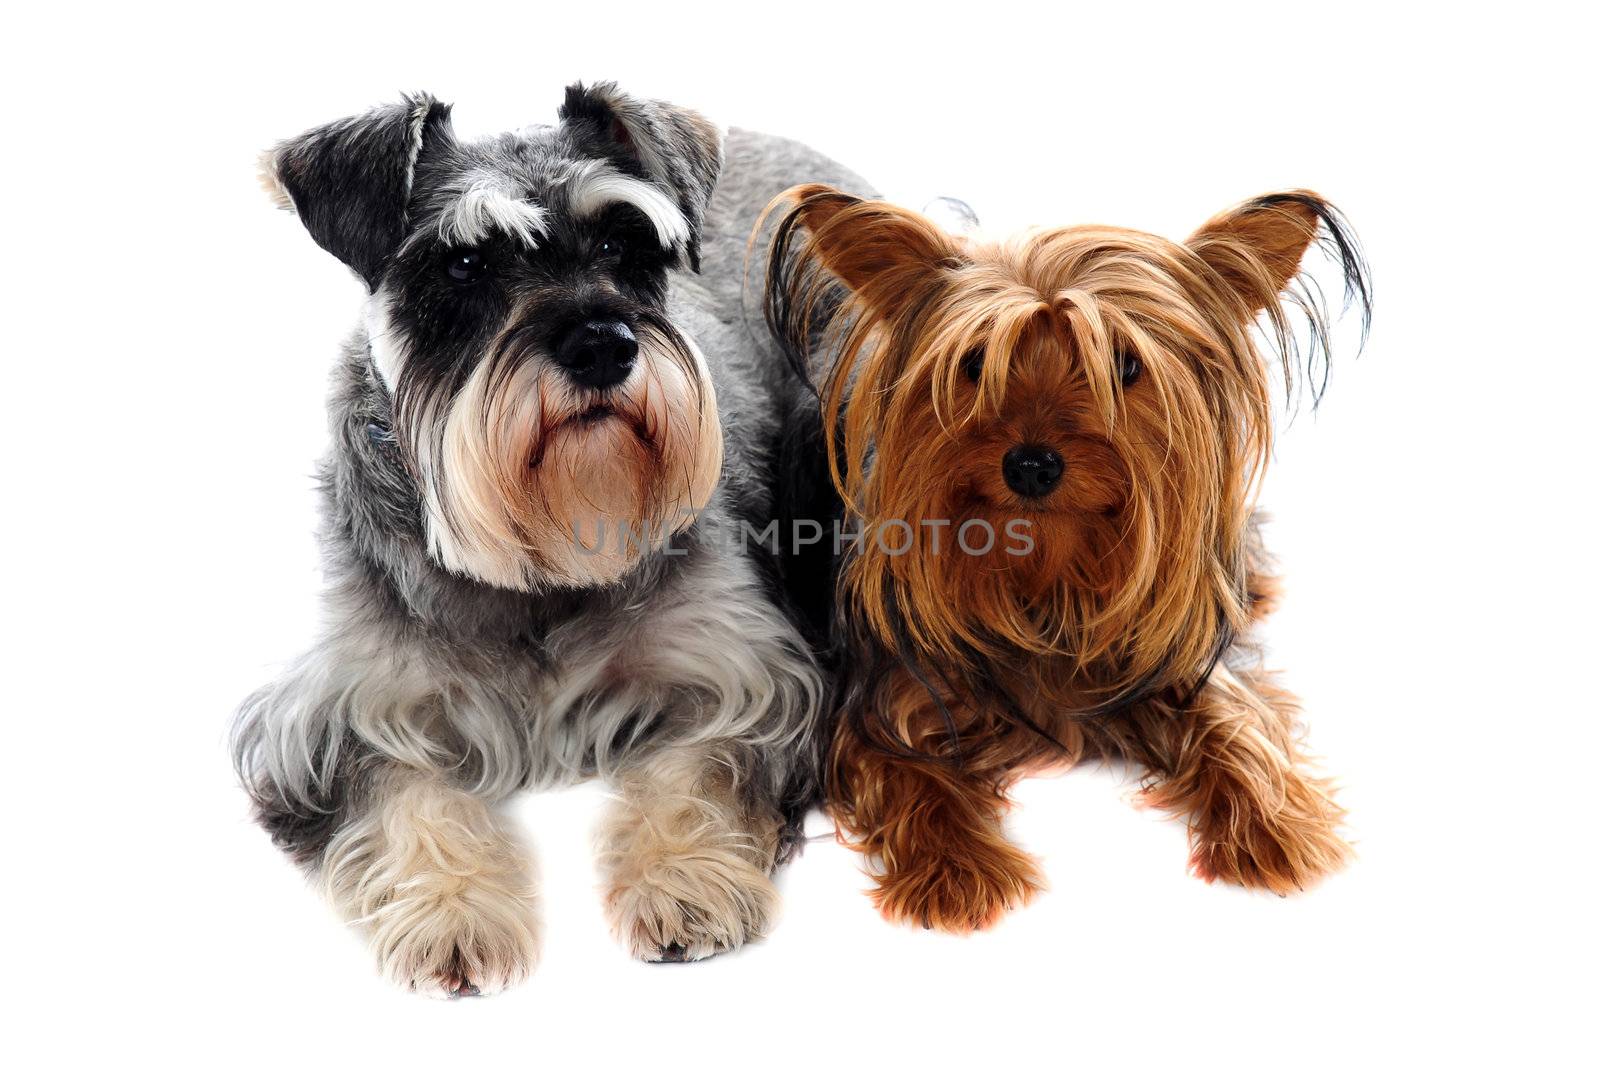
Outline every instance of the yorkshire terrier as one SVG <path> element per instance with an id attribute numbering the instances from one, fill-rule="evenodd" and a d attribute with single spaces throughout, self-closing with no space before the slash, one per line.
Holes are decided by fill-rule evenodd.
<path id="1" fill-rule="evenodd" d="M 771 521 L 769 458 L 783 422 L 782 364 L 762 356 L 740 318 L 746 233 L 770 197 L 799 180 L 849 181 L 849 174 L 801 145 L 744 131 L 724 134 L 695 111 L 628 95 L 607 83 L 569 88 L 557 122 L 471 141 L 454 133 L 449 106 L 422 94 L 311 130 L 270 150 L 262 174 L 271 195 L 362 282 L 365 315 L 336 364 L 330 406 L 332 448 L 320 471 L 328 577 L 323 633 L 308 654 L 241 707 L 232 752 L 261 824 L 324 888 L 338 912 L 367 931 L 383 970 L 402 985 L 439 996 L 491 992 L 525 977 L 539 953 L 538 891 L 529 855 L 500 807 L 516 791 L 601 776 L 618 792 L 598 840 L 606 909 L 616 934 L 633 955 L 652 962 L 696 960 L 764 935 L 778 908 L 770 874 L 796 841 L 795 823 L 814 795 L 821 678 L 762 558 L 730 547 L 730 530 Z"/>
<path id="2" fill-rule="evenodd" d="M 919 214 L 816 184 L 793 188 L 768 209 L 780 212 L 769 257 L 765 306 L 770 327 L 800 371 L 819 386 L 809 416 L 820 470 L 791 461 L 801 498 L 829 484 L 859 533 L 839 565 L 834 629 L 843 657 L 826 790 L 841 834 L 875 864 L 875 901 L 887 918 L 958 932 L 987 927 L 1042 886 L 1036 863 L 1003 834 L 1008 786 L 1026 772 L 1091 756 L 1125 759 L 1144 768 L 1142 798 L 1187 820 L 1196 875 L 1280 893 L 1304 887 L 1348 861 L 1339 808 L 1299 742 L 1296 701 L 1262 668 L 1250 632 L 1273 605 L 1276 585 L 1258 535 L 1254 499 L 1271 444 L 1276 371 L 1292 393 L 1302 364 L 1316 398 L 1326 377 L 1330 316 L 1300 260 L 1319 241 L 1337 261 L 1366 331 L 1371 291 L 1362 253 L 1340 212 L 1317 194 L 1301 191 L 1261 196 L 1213 218 L 1183 243 L 1109 226 L 1051 229 L 996 243 L 950 234 Z M 1297 342 L 1295 311 L 1309 319 L 1309 342 Z"/>

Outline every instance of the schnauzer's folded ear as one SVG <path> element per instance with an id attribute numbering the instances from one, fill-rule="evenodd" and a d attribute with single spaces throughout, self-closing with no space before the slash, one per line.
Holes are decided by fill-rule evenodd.
<path id="1" fill-rule="evenodd" d="M 814 184 L 793 187 L 779 198 L 793 205 L 782 224 L 783 231 L 802 225 L 809 233 L 801 254 L 809 256 L 878 311 L 886 315 L 907 304 L 907 296 L 920 284 L 936 278 L 939 272 L 963 261 L 956 240 L 930 219 L 883 201 L 859 199 L 826 185 Z M 785 232 L 775 246 L 791 244 L 792 238 Z"/>
<path id="2" fill-rule="evenodd" d="M 319 127 L 280 144 L 262 155 L 262 182 L 280 206 L 295 211 L 316 242 L 358 273 L 371 289 L 376 289 L 388 260 L 404 236 L 413 177 L 420 155 L 454 139 L 449 122 L 449 106 L 426 94 L 407 95 L 402 103 L 377 107 L 365 113 Z"/>
<path id="3" fill-rule="evenodd" d="M 1360 301 L 1364 312 L 1371 300 L 1364 259 L 1348 223 L 1333 205 L 1315 193 L 1302 190 L 1260 196 L 1211 219 L 1190 238 L 1187 245 L 1217 273 L 1251 316 L 1273 304 L 1300 272 L 1302 258 L 1313 243 L 1322 240 L 1341 267 L 1348 293 Z"/>
<path id="4" fill-rule="evenodd" d="M 705 213 L 722 165 L 722 134 L 715 125 L 697 112 L 658 101 L 636 98 L 620 92 L 613 82 L 601 82 L 587 87 L 580 83 L 569 86 L 559 116 L 564 125 L 588 138 L 595 148 L 628 164 L 672 193 L 688 224 L 687 258 L 691 267 L 698 272 L 700 240 Z"/>

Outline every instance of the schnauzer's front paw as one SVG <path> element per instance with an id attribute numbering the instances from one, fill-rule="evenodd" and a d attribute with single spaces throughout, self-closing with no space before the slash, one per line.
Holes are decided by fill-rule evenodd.
<path id="1" fill-rule="evenodd" d="M 1021 850 L 999 839 L 990 841 L 978 841 L 934 853 L 895 856 L 894 867 L 875 877 L 879 885 L 871 894 L 880 912 L 890 921 L 961 934 L 985 929 L 997 923 L 1006 912 L 1027 904 L 1043 886 L 1043 878 L 1034 860 Z"/>
<path id="2" fill-rule="evenodd" d="M 637 864 L 615 874 L 605 902 L 615 933 L 637 959 L 654 962 L 690 962 L 735 949 L 767 932 L 779 908 L 779 894 L 764 871 L 734 852 L 714 848 L 661 855 L 648 864 Z"/>
<path id="3" fill-rule="evenodd" d="M 538 921 L 530 898 L 494 883 L 465 880 L 448 890 L 424 896 L 394 898 L 372 917 L 373 945 L 385 974 L 400 985 L 431 997 L 450 998 L 493 994 L 525 979 L 536 965 L 539 940 Z"/>

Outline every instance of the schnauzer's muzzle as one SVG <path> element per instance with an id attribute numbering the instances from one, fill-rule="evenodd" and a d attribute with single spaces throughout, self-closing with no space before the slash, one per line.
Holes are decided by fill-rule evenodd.
<path id="1" fill-rule="evenodd" d="M 603 390 L 623 382 L 632 371 L 638 352 L 638 345 L 635 335 L 627 323 L 616 317 L 598 317 L 579 321 L 565 330 L 556 342 L 553 359 L 576 384 L 597 390 Z"/>

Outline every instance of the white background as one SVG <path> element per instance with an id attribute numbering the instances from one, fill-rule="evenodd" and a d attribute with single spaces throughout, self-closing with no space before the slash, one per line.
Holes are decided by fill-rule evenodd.
<path id="1" fill-rule="evenodd" d="M 966 1060 L 1570 1060 L 1595 1051 L 1594 676 L 1595 101 L 1593 27 L 1576 25 L 1577 6 L 1400 5 L 1008 5 L 987 0 L 877 15 L 866 5 L 513 5 L 205 5 L 186 12 L 28 5 L 6 15 L 4 157 L 4 554 L 5 1056 L 10 1060 Z M 1360 860 L 1315 892 L 1280 900 L 1188 878 L 1182 828 L 1133 808 L 1130 779 L 1092 766 L 1020 787 L 1014 834 L 1041 857 L 1054 889 L 991 933 L 960 939 L 887 926 L 873 913 L 855 856 L 826 840 L 781 874 L 787 910 L 769 942 L 698 966 L 641 966 L 608 939 L 587 853 L 598 788 L 527 798 L 516 807 L 543 865 L 548 930 L 544 964 L 527 986 L 492 1000 L 438 1003 L 398 993 L 247 817 L 222 741 L 232 707 L 312 638 L 318 582 L 311 469 L 323 446 L 324 380 L 338 341 L 357 320 L 360 286 L 257 189 L 256 151 L 307 127 L 423 87 L 457 103 L 457 128 L 479 133 L 551 119 L 568 80 L 609 78 L 736 123 L 810 140 L 912 207 L 940 193 L 965 197 L 991 227 L 1099 221 L 1181 236 L 1218 209 L 1268 189 L 1311 186 L 1343 206 L 1365 241 L 1378 283 L 1374 338 L 1359 361 L 1346 344 L 1322 408 L 1286 427 L 1267 491 L 1290 597 L 1270 628 L 1273 658 L 1308 705 L 1312 744 L 1342 781 Z"/>

